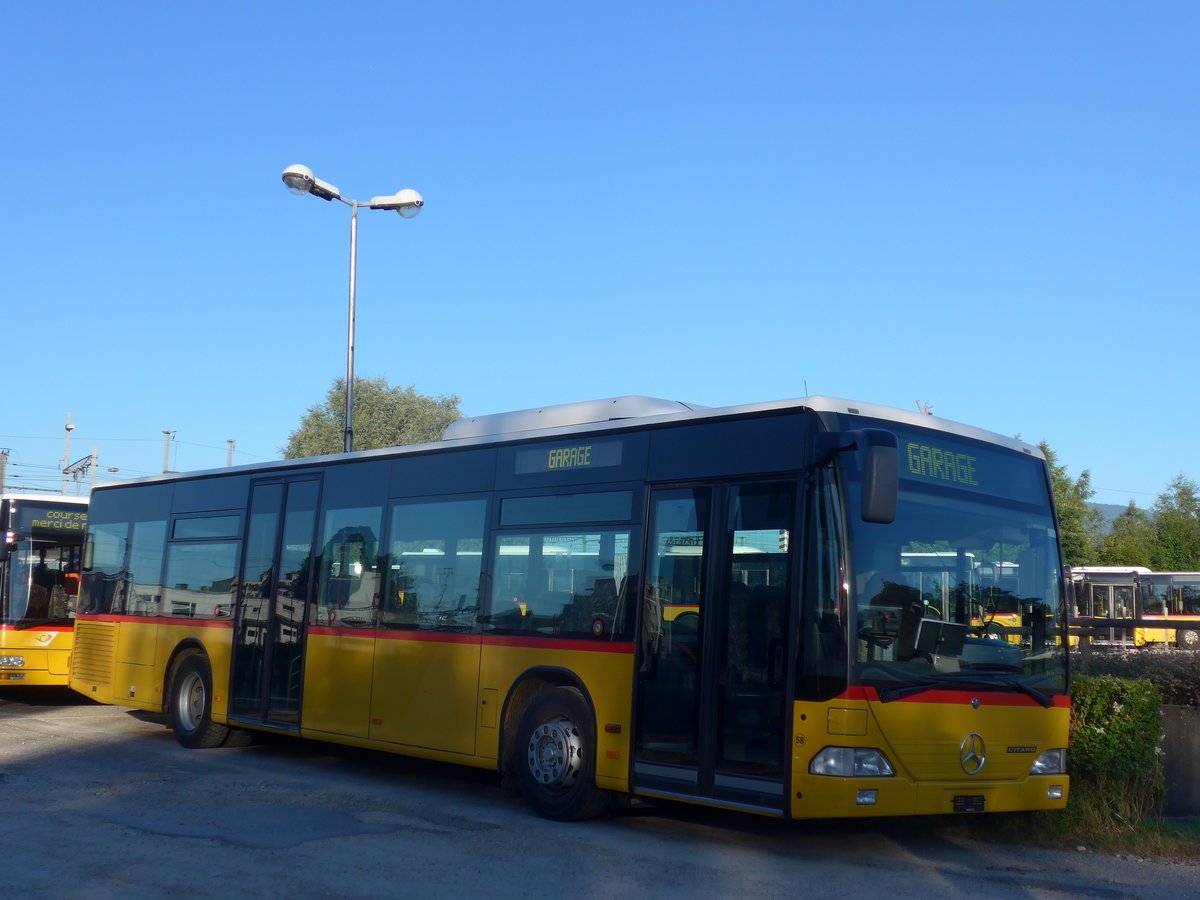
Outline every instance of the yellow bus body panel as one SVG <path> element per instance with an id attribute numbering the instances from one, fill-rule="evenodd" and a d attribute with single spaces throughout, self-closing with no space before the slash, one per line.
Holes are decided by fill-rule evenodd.
<path id="1" fill-rule="evenodd" d="M 793 744 L 791 813 L 794 818 L 921 815 L 954 813 L 956 797 L 982 797 L 984 812 L 1065 808 L 1068 791 L 1068 775 L 1029 775 L 1032 764 L 1043 750 L 1068 747 L 1069 707 L 1058 706 L 1048 709 L 1034 703 L 1014 703 L 1012 695 L 954 693 L 955 700 L 904 699 L 888 703 L 863 699 L 839 699 L 825 703 L 796 702 Z M 809 763 L 823 748 L 832 746 L 880 749 L 896 772 L 891 777 L 839 777 L 810 775 Z M 961 762 L 963 740 L 973 733 L 982 738 L 986 748 L 984 765 L 975 775 L 967 775 Z M 873 805 L 858 804 L 859 791 L 875 790 Z M 1061 799 L 1049 800 L 1046 792 L 1053 785 L 1062 787 Z M 980 700 L 978 709 L 971 704 L 972 697 Z"/>
<path id="2" fill-rule="evenodd" d="M 329 733 L 362 739 L 368 738 L 374 646 L 373 634 L 367 630 L 361 633 L 338 631 L 327 634 L 314 629 L 307 637 L 302 700 L 301 735 L 313 732 L 312 737 L 325 738 Z"/>
<path id="3" fill-rule="evenodd" d="M 82 620 L 76 623 L 75 638 L 77 648 L 70 677 L 71 688 L 98 701 L 158 712 L 164 711 L 165 679 L 175 655 L 186 646 L 195 647 L 207 656 L 212 668 L 213 687 L 212 718 L 218 722 L 227 722 L 230 649 L 232 630 L 228 622 L 207 622 L 121 619 L 117 620 Z"/>
<path id="4" fill-rule="evenodd" d="M 33 686 L 64 686 L 68 684 L 70 660 L 73 646 L 73 634 L 71 630 L 33 628 L 17 630 L 6 628 L 0 631 L 0 656 L 18 656 L 24 659 L 23 666 L 0 666 L 0 686 L 28 685 Z"/>
<path id="5" fill-rule="evenodd" d="M 410 752 L 421 749 L 442 758 L 441 753 L 473 755 L 479 650 L 479 636 L 454 636 L 455 640 L 443 640 L 418 632 L 352 632 L 312 629 L 307 640 L 301 735 L 375 747 Z"/>
<path id="6" fill-rule="evenodd" d="M 467 755 L 475 755 L 479 696 L 480 636 L 414 632 L 381 632 L 375 642 L 375 667 L 372 682 L 370 733 L 371 739 Z"/>

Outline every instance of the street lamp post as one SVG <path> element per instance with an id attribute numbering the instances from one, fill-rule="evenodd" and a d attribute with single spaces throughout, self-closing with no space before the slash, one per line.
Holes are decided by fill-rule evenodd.
<path id="1" fill-rule="evenodd" d="M 353 428 L 352 424 L 356 295 L 357 219 L 358 208 L 365 206 L 372 209 L 396 211 L 402 218 L 411 219 L 419 213 L 424 204 L 423 197 L 412 189 L 403 189 L 393 195 L 373 197 L 368 204 L 342 197 L 337 188 L 315 177 L 307 166 L 293 165 L 284 170 L 282 179 L 289 192 L 299 195 L 310 194 L 327 201 L 338 200 L 351 207 L 347 355 L 346 393 L 344 428 L 344 450 L 349 453 L 353 448 Z"/>

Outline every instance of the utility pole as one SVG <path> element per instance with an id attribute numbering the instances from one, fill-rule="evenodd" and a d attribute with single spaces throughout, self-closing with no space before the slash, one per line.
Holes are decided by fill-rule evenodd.
<path id="1" fill-rule="evenodd" d="M 235 441 L 234 439 L 227 439 L 227 467 L 231 467 L 233 464 L 233 456 Z"/>
<path id="2" fill-rule="evenodd" d="M 67 495 L 68 478 L 68 474 L 67 470 L 71 463 L 70 456 L 70 449 L 71 433 L 75 427 L 71 421 L 71 412 L 67 413 L 65 428 L 66 434 L 65 439 L 64 454 L 62 462 L 63 472 L 61 491 L 63 495 Z"/>
<path id="3" fill-rule="evenodd" d="M 170 472 L 169 461 L 170 442 L 175 433 L 173 430 L 163 430 L 164 440 L 163 463 L 162 470 L 164 475 Z"/>
<path id="4" fill-rule="evenodd" d="M 9 455 L 11 451 L 7 448 L 0 448 L 0 494 L 4 494 L 5 482 L 5 473 Z"/>

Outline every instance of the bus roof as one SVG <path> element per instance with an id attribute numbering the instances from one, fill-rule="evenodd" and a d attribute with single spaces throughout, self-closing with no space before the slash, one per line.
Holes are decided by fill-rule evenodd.
<path id="1" fill-rule="evenodd" d="M 699 405 L 642 396 L 630 395 L 621 397 L 549 406 L 459 419 L 446 427 L 442 440 L 466 439 L 501 434 L 514 434 L 572 425 L 591 424 L 693 411 L 708 408 Z"/>
<path id="2" fill-rule="evenodd" d="M 1069 568 L 1072 575 L 1105 574 L 1152 574 L 1152 569 L 1140 566 L 1073 566 Z"/>
<path id="3" fill-rule="evenodd" d="M 629 424 L 629 419 L 637 418 L 651 424 L 753 415 L 788 410 L 857 415 L 942 431 L 1019 450 L 1038 458 L 1044 458 L 1039 449 L 1022 441 L 963 424 L 921 413 L 818 395 L 802 398 L 723 407 L 709 407 L 697 404 L 640 396 L 629 396 L 546 407 L 461 419 L 448 426 L 443 435 L 443 442 L 485 442 L 487 438 L 499 439 L 538 436 L 541 432 L 562 433 Z"/>
<path id="4" fill-rule="evenodd" d="M 666 425 L 793 412 L 860 416 L 948 433 L 1018 451 L 1037 459 L 1045 459 L 1040 449 L 1025 442 L 928 414 L 835 398 L 819 396 L 722 407 L 714 407 L 635 395 L 543 407 L 461 419 L 447 426 L 440 441 L 396 447 L 340 453 L 189 472 L 158 475 L 95 486 L 94 491 L 123 484 L 178 480 L 182 478 L 213 476 L 245 471 L 263 471 L 355 459 L 359 460 L 432 452 L 446 448 L 459 448 L 628 428 L 632 425 Z"/>
<path id="5" fill-rule="evenodd" d="M 87 504 L 89 498 L 57 494 L 7 493 L 0 494 L 0 502 L 9 501 L 48 503 Z"/>

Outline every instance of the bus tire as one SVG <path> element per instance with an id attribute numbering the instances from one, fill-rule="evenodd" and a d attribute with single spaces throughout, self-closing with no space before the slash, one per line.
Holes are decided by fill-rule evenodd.
<path id="1" fill-rule="evenodd" d="M 595 786 L 595 730 L 590 710 L 580 691 L 572 687 L 555 687 L 541 694 L 531 705 L 522 718 L 518 738 L 516 767 L 518 785 L 523 798 L 536 813 L 546 818 L 562 821 L 576 821 L 596 817 L 610 805 L 611 795 Z"/>
<path id="2" fill-rule="evenodd" d="M 203 653 L 191 653 L 180 659 L 173 672 L 169 695 L 169 723 L 178 742 L 186 747 L 194 749 L 206 749 L 222 746 L 229 737 L 231 729 L 227 726 L 214 723 L 211 718 L 212 695 L 212 678 L 210 662 Z"/>
<path id="3" fill-rule="evenodd" d="M 1193 629 L 1181 629 L 1176 632 L 1176 642 L 1178 647 L 1185 649 L 1195 650 L 1200 649 L 1200 631 Z"/>

